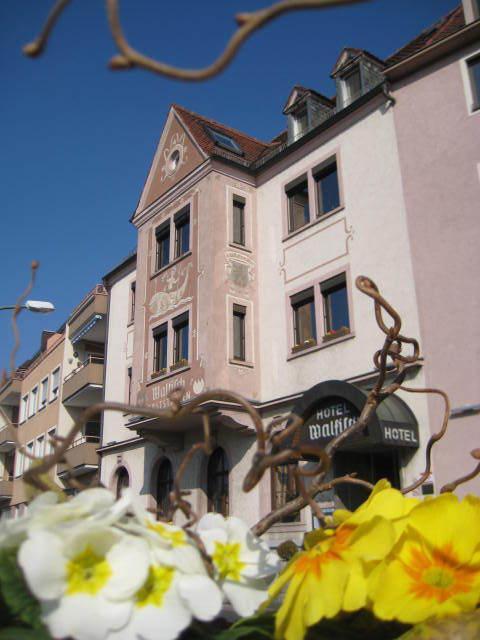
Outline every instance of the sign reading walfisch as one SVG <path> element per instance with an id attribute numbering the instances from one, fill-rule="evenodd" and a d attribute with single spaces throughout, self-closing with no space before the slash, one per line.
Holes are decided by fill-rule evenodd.
<path id="1" fill-rule="evenodd" d="M 306 392 L 293 409 L 294 414 L 304 416 L 305 422 L 301 429 L 300 440 L 304 443 L 324 446 L 351 427 L 358 420 L 367 398 L 366 393 L 350 384 L 340 381 L 328 381 L 314 386 Z M 371 446 L 377 445 L 415 448 L 419 446 L 418 425 L 412 412 L 400 398 L 390 396 L 382 402 L 370 419 L 366 428 L 348 439 L 348 445 Z"/>

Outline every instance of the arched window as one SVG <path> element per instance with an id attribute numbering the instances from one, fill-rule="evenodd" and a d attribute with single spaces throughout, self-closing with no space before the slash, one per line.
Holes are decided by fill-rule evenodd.
<path id="1" fill-rule="evenodd" d="M 212 454 L 208 462 L 207 477 L 207 486 L 208 508 L 208 512 L 217 512 L 227 517 L 229 510 L 229 472 L 227 460 L 224 452 L 222 448 L 217 448 Z"/>
<path id="2" fill-rule="evenodd" d="M 166 458 L 159 465 L 157 474 L 156 485 L 157 518 L 161 517 L 165 517 L 168 515 L 170 508 L 170 500 L 169 495 L 173 488 L 173 470 L 171 462 Z"/>
<path id="3" fill-rule="evenodd" d="M 129 487 L 129 475 L 127 469 L 124 467 L 120 467 L 116 474 L 116 495 L 117 501 L 121 496 L 122 490 Z"/>

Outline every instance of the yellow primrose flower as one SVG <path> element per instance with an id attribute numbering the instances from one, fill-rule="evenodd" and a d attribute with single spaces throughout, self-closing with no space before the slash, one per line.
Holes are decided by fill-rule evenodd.
<path id="1" fill-rule="evenodd" d="M 373 601 L 373 612 L 379 619 L 393 619 L 412 624 L 434 618 L 458 614 L 473 610 L 480 601 L 480 499 L 469 496 L 462 501 L 452 494 L 444 494 L 439 497 L 427 500 L 412 511 L 408 519 L 408 524 L 402 536 L 383 563 L 372 573 L 369 583 L 370 596 Z"/>
<path id="2" fill-rule="evenodd" d="M 288 583 L 287 589 L 283 602 L 276 615 L 276 625 L 275 636 L 276 640 L 302 640 L 308 627 L 315 624 L 325 617 L 332 618 L 342 610 L 352 611 L 365 607 L 367 600 L 367 576 L 372 567 L 389 552 L 395 541 L 395 534 L 393 526 L 389 521 L 377 515 L 370 520 L 357 526 L 350 526 L 347 522 L 334 531 L 330 530 L 316 532 L 306 543 L 315 540 L 315 544 L 306 551 L 295 556 L 269 590 L 270 602 L 277 597 Z"/>

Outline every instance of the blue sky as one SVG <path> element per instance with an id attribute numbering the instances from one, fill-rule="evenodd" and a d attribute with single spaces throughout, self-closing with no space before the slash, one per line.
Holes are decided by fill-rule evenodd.
<path id="1" fill-rule="evenodd" d="M 32 298 L 53 300 L 58 311 L 47 317 L 24 313 L 21 322 L 22 343 L 18 363 L 38 349 L 41 329 L 56 329 L 87 291 L 135 246 L 135 231 L 128 220 L 137 203 L 170 103 L 175 102 L 263 139 L 270 139 L 285 127 L 281 109 L 293 84 L 310 86 L 330 95 L 334 89 L 329 74 L 343 46 L 363 47 L 384 58 L 457 5 L 457 0 L 374 0 L 356 6 L 286 15 L 253 36 L 222 75 L 204 83 L 186 84 L 140 71 L 110 72 L 105 63 L 115 51 L 108 31 L 103 0 L 73 0 L 58 24 L 44 56 L 33 61 L 22 56 L 20 47 L 34 38 L 54 0 L 0 0 L 0 68 L 2 92 L 0 103 L 1 149 L 0 153 L 1 251 L 4 275 L 0 289 L 0 304 L 12 303 L 27 282 L 29 261 L 36 259 L 42 263 Z M 170 63 L 192 67 L 208 64 L 216 57 L 234 29 L 233 14 L 265 7 L 269 0 L 176 0 L 122 0 L 121 6 L 125 32 L 135 46 Z M 8 314 L 0 312 L 0 366 L 6 365 L 11 344 Z"/>

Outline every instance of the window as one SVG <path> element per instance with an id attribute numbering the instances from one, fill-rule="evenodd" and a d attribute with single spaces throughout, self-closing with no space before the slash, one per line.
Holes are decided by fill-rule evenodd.
<path id="1" fill-rule="evenodd" d="M 134 321 L 135 312 L 136 294 L 136 282 L 132 282 L 130 286 L 130 312 L 129 321 L 132 322 Z"/>
<path id="2" fill-rule="evenodd" d="M 225 134 L 213 129 L 209 127 L 206 127 L 207 130 L 212 139 L 214 140 L 217 145 L 237 154 L 243 155 L 243 151 L 237 142 L 231 137 Z"/>
<path id="3" fill-rule="evenodd" d="M 127 403 L 129 404 L 131 403 L 132 385 L 132 367 L 127 368 Z"/>
<path id="4" fill-rule="evenodd" d="M 116 495 L 117 501 L 121 497 L 123 489 L 129 488 L 129 475 L 127 470 L 124 466 L 119 468 L 116 474 Z"/>
<path id="5" fill-rule="evenodd" d="M 326 214 L 340 206 L 340 199 L 338 178 L 337 163 L 334 161 L 314 175 L 317 186 L 318 210 L 319 217 Z"/>
<path id="6" fill-rule="evenodd" d="M 345 274 L 341 274 L 322 283 L 320 286 L 323 299 L 324 319 L 324 328 L 326 337 L 334 337 L 349 332 L 349 322 L 348 301 Z"/>
<path id="7" fill-rule="evenodd" d="M 53 371 L 51 375 L 51 400 L 55 400 L 58 397 L 60 380 L 60 367 L 59 367 Z"/>
<path id="8" fill-rule="evenodd" d="M 480 55 L 479 55 L 467 61 L 472 90 L 473 103 L 472 108 L 475 110 L 480 108 Z"/>
<path id="9" fill-rule="evenodd" d="M 156 263 L 155 268 L 158 270 L 164 267 L 169 263 L 170 247 L 170 219 L 158 227 L 155 232 L 156 236 Z"/>
<path id="10" fill-rule="evenodd" d="M 15 450 L 4 453 L 4 471 L 8 480 L 12 480 L 14 476 L 15 460 Z"/>
<path id="11" fill-rule="evenodd" d="M 308 130 L 308 115 L 307 108 L 306 106 L 294 114 L 295 130 L 295 140 L 296 140 L 303 136 Z"/>
<path id="12" fill-rule="evenodd" d="M 165 323 L 153 329 L 154 350 L 153 357 L 153 373 L 158 375 L 166 372 L 167 364 L 167 324 Z"/>
<path id="13" fill-rule="evenodd" d="M 54 427 L 49 430 L 47 434 L 46 451 L 46 455 L 51 455 L 54 451 L 54 449 L 53 444 L 56 432 L 56 428 Z"/>
<path id="14" fill-rule="evenodd" d="M 314 294 L 313 287 L 297 294 L 291 298 L 291 302 L 293 313 L 294 337 L 294 350 L 307 348 L 316 344 L 316 328 L 315 313 Z"/>
<path id="15" fill-rule="evenodd" d="M 284 463 L 272 468 L 271 486 L 272 490 L 272 510 L 278 509 L 291 500 L 297 497 L 295 478 L 294 472 L 297 467 L 297 463 Z M 282 522 L 296 522 L 300 521 L 300 513 L 297 512 L 282 519 Z"/>
<path id="16" fill-rule="evenodd" d="M 100 437 L 101 427 L 99 421 L 90 421 L 85 424 L 83 431 L 83 433 L 86 442 L 92 442 L 96 443 L 100 442 Z"/>
<path id="17" fill-rule="evenodd" d="M 25 458 L 24 454 L 17 449 L 15 453 L 15 477 L 21 476 L 23 472 L 24 468 L 24 458 Z"/>
<path id="18" fill-rule="evenodd" d="M 307 224 L 310 220 L 309 198 L 308 189 L 308 182 L 306 178 L 297 185 L 287 190 L 288 206 L 288 222 L 289 232 L 292 232 Z"/>
<path id="19" fill-rule="evenodd" d="M 189 320 L 188 311 L 180 316 L 174 319 L 172 323 L 174 332 L 173 366 L 182 366 L 188 364 L 189 348 Z"/>
<path id="20" fill-rule="evenodd" d="M 235 197 L 233 201 L 233 242 L 240 245 L 245 246 L 245 203 L 244 199 L 240 199 L 239 197 Z"/>
<path id="21" fill-rule="evenodd" d="M 175 221 L 175 257 L 177 258 L 188 252 L 190 248 L 190 215 L 189 206 L 186 209 L 176 214 L 174 219 Z"/>
<path id="22" fill-rule="evenodd" d="M 344 89 L 345 93 L 344 106 L 346 107 L 360 97 L 362 93 L 362 86 L 360 69 L 361 68 L 357 67 L 347 75 L 344 79 Z"/>
<path id="23" fill-rule="evenodd" d="M 224 452 L 222 448 L 217 448 L 212 454 L 208 462 L 207 477 L 207 487 L 208 511 L 219 513 L 226 517 L 229 511 L 229 472 L 227 460 Z"/>
<path id="24" fill-rule="evenodd" d="M 42 408 L 47 404 L 48 398 L 48 377 L 41 381 L 41 387 L 40 404 L 40 408 Z"/>
<path id="25" fill-rule="evenodd" d="M 32 441 L 26 444 L 26 453 L 29 454 L 25 456 L 24 465 L 24 471 L 28 470 L 32 463 L 32 459 L 28 456 L 33 456 L 34 454 L 34 441 Z"/>
<path id="26" fill-rule="evenodd" d="M 169 514 L 171 505 L 170 498 L 170 493 L 173 489 L 173 471 L 171 462 L 167 459 L 164 459 L 160 464 L 158 468 L 156 488 L 157 518 L 161 517 L 166 518 Z"/>
<path id="27" fill-rule="evenodd" d="M 245 329 L 246 307 L 234 303 L 233 308 L 233 357 L 238 360 L 245 361 L 246 357 L 245 346 Z"/>
<path id="28" fill-rule="evenodd" d="M 35 455 L 38 459 L 44 456 L 45 437 L 43 435 L 38 437 L 37 438 L 35 446 Z"/>
<path id="29" fill-rule="evenodd" d="M 36 386 L 30 393 L 30 397 L 28 411 L 28 417 L 32 417 L 36 412 L 37 411 L 38 395 L 38 386 Z"/>
<path id="30" fill-rule="evenodd" d="M 24 422 L 27 418 L 28 400 L 28 394 L 24 396 L 23 396 L 21 401 L 20 418 L 20 423 Z"/>

